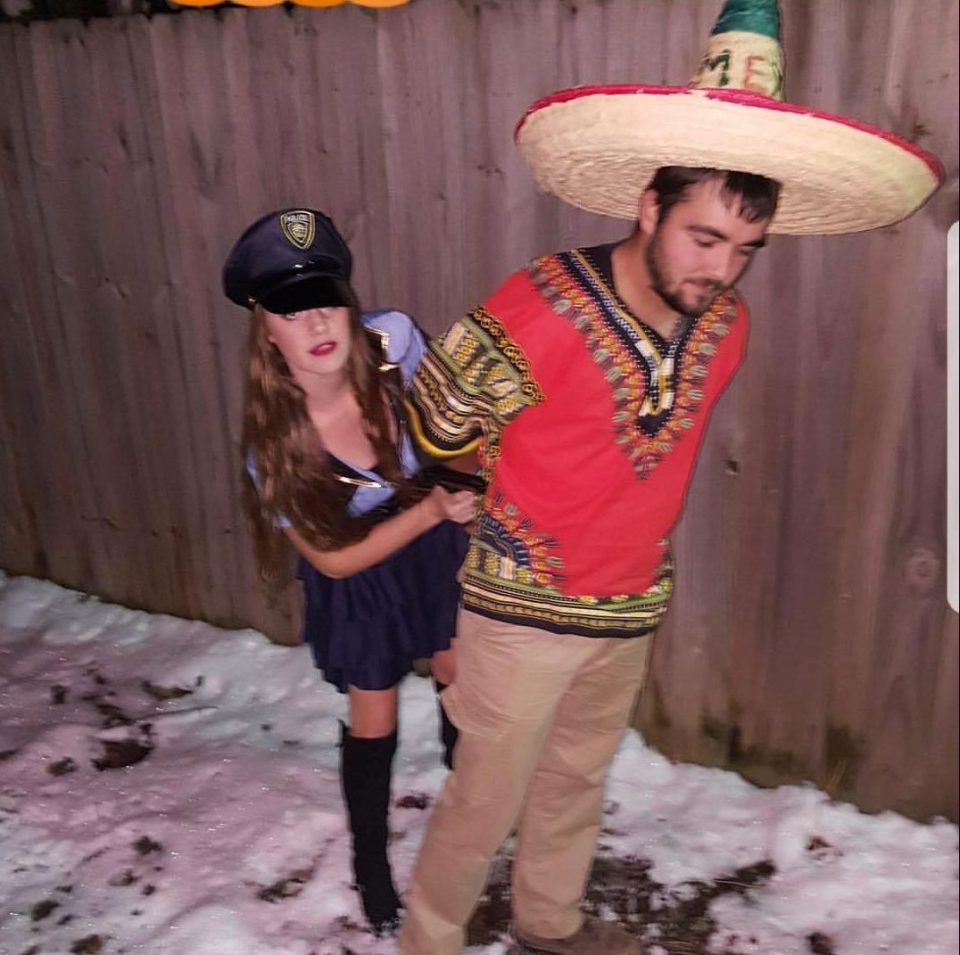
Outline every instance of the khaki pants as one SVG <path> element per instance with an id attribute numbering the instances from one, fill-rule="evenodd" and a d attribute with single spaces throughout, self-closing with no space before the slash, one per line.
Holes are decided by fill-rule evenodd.
<path id="1" fill-rule="evenodd" d="M 493 620 L 461 610 L 458 627 L 456 682 L 443 692 L 444 705 L 460 733 L 451 772 L 433 811 L 405 899 L 407 911 L 400 937 L 401 955 L 459 955 L 465 943 L 465 927 L 482 893 L 494 855 L 516 825 L 517 835 L 512 881 L 513 916 L 521 929 L 539 936 L 561 938 L 577 932 L 583 919 L 579 911 L 600 827 L 604 777 L 627 726 L 645 670 L 650 637 L 623 639 L 562 635 Z"/>

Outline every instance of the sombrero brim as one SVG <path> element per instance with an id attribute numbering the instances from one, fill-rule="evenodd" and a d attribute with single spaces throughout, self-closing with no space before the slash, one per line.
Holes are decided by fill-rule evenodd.
<path id="1" fill-rule="evenodd" d="M 921 206 L 944 178 L 938 159 L 904 139 L 866 124 L 740 90 L 634 85 L 611 85 L 567 89 L 535 102 L 517 125 L 514 139 L 542 188 L 581 209 L 626 219 L 636 218 L 639 197 L 657 169 L 664 165 L 703 166 L 757 173 L 779 181 L 783 188 L 771 233 L 832 234 L 862 231 L 897 223 Z"/>

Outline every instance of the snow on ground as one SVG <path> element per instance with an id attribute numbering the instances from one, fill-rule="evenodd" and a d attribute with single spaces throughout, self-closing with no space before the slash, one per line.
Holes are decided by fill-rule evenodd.
<path id="1" fill-rule="evenodd" d="M 0 575 L 0 955 L 133 955 L 390 955 L 395 944 L 366 932 L 350 885 L 348 843 L 339 788 L 336 739 L 345 701 L 313 670 L 307 649 L 277 647 L 256 631 L 225 631 L 200 623 L 124 609 L 49 583 Z M 589 896 L 591 908 L 621 918 L 645 936 L 653 955 L 959 955 L 957 827 L 942 820 L 923 825 L 891 813 L 867 816 L 811 787 L 756 788 L 730 772 L 671 763 L 630 732 L 611 770 L 600 854 Z M 443 779 L 431 682 L 411 675 L 401 689 L 401 740 L 394 785 L 392 858 L 402 888 L 420 842 L 430 805 Z M 504 955 L 507 911 L 506 856 L 495 864 L 493 883 L 471 930 L 471 955 Z"/>

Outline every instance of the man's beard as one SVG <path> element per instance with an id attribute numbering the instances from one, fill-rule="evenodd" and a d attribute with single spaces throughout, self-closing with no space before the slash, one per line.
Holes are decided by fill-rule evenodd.
<path id="1" fill-rule="evenodd" d="M 687 318 L 696 318 L 705 313 L 724 289 L 720 284 L 715 284 L 713 293 L 705 304 L 698 308 L 692 308 L 684 303 L 678 296 L 670 292 L 666 286 L 666 281 L 656 261 L 655 251 L 659 248 L 656 233 L 646 250 L 646 259 L 648 270 L 651 280 L 651 288 L 668 306 Z"/>

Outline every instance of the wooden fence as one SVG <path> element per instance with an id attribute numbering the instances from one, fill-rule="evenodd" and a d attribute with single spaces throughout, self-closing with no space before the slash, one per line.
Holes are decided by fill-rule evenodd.
<path id="1" fill-rule="evenodd" d="M 418 0 L 395 10 L 231 9 L 96 21 L 0 25 L 0 321 L 0 565 L 10 573 L 41 576 L 134 607 L 260 629 L 281 642 L 295 639 L 295 601 L 270 609 L 259 592 L 238 499 L 242 315 L 221 296 L 218 269 L 239 229 L 263 210 L 306 203 L 330 211 L 356 251 L 359 289 L 368 303 L 404 307 L 437 332 L 532 254 L 617 237 L 625 225 L 580 213 L 538 192 L 512 145 L 512 127 L 530 101 L 561 86 L 590 82 L 687 82 L 720 5 L 712 0 Z M 788 97 L 886 126 L 938 153 L 950 181 L 917 216 L 897 227 L 861 236 L 774 240 L 743 284 L 755 318 L 747 363 L 715 415 L 677 538 L 679 596 L 661 635 L 638 720 L 647 738 L 670 756 L 733 767 L 762 782 L 810 779 L 865 808 L 957 816 L 958 619 L 945 602 L 945 265 L 947 228 L 957 217 L 957 0 L 784 0 Z"/>

